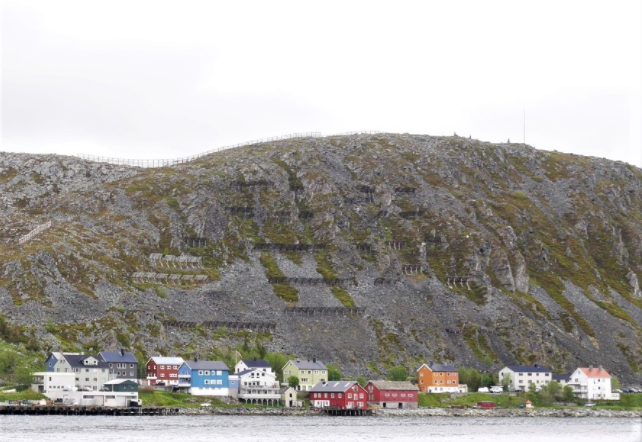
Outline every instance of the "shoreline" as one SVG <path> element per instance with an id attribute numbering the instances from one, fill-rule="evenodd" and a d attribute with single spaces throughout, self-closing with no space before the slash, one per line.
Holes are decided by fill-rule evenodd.
<path id="1" fill-rule="evenodd" d="M 373 410 L 373 414 L 367 418 L 425 417 L 530 417 L 535 418 L 540 417 L 549 418 L 553 417 L 568 418 L 596 417 L 603 418 L 642 418 L 642 410 L 618 410 L 596 409 L 499 409 L 483 409 L 419 408 L 402 410 L 394 409 L 383 409 Z M 245 416 L 302 416 L 306 417 L 319 416 L 327 416 L 321 410 L 301 409 L 258 409 L 236 408 L 214 408 L 210 409 L 179 409 L 178 416 L 194 415 Z"/>

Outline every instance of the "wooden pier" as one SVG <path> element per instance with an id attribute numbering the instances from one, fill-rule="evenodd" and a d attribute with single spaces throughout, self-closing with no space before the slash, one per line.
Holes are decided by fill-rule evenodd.
<path id="1" fill-rule="evenodd" d="M 178 414 L 179 408 L 123 407 L 107 407 L 85 406 L 66 406 L 62 405 L 44 406 L 39 406 L 10 405 L 6 406 L 0 406 L 0 415 L 55 415 L 80 416 L 165 416 Z"/>

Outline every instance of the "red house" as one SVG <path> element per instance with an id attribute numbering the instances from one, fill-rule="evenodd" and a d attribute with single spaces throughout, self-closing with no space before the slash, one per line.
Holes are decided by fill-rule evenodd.
<path id="1" fill-rule="evenodd" d="M 147 364 L 146 370 L 147 374 L 147 380 L 150 385 L 177 385 L 179 381 L 178 375 L 179 367 L 183 364 L 184 360 L 179 357 L 163 357 L 159 356 L 150 358 Z"/>
<path id="2" fill-rule="evenodd" d="M 331 381 L 329 382 L 318 382 L 310 391 L 310 400 L 313 407 L 322 408 L 351 409 L 367 409 L 367 395 L 366 390 L 354 381 Z"/>
<path id="3" fill-rule="evenodd" d="M 400 409 L 417 408 L 418 404 L 418 398 L 419 388 L 409 382 L 403 381 L 370 381 L 365 388 L 368 394 L 368 402 L 379 405 L 385 408 L 396 408 Z"/>

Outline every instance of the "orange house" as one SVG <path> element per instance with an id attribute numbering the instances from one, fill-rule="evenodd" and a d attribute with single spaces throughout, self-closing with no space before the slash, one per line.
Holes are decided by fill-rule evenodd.
<path id="1" fill-rule="evenodd" d="M 422 364 L 417 371 L 418 386 L 421 392 L 430 393 L 455 392 L 459 392 L 459 374 L 455 366 L 430 363 L 432 364 Z"/>

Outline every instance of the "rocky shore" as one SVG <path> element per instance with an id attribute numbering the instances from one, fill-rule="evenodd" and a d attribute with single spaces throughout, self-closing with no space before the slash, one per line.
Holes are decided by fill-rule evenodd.
<path id="1" fill-rule="evenodd" d="M 373 411 L 373 416 L 378 417 L 500 417 L 556 417 L 565 418 L 572 417 L 576 418 L 587 417 L 616 418 L 642 418 L 642 410 L 616 410 L 581 408 L 553 409 L 496 409 L 492 410 L 484 409 L 419 408 L 414 410 L 382 409 Z M 180 415 L 217 415 L 296 416 L 319 416 L 323 415 L 322 411 L 310 409 L 297 409 L 275 408 L 271 409 L 238 407 L 240 408 L 183 409 L 178 410 Z"/>
<path id="2" fill-rule="evenodd" d="M 535 409 L 477 409 L 473 408 L 463 409 L 437 408 L 420 408 L 413 410 L 401 410 L 393 409 L 377 410 L 375 415 L 383 417 L 413 417 L 417 416 L 436 417 L 519 417 L 587 417 L 642 418 L 642 410 L 617 410 L 582 408 L 550 409 L 545 408 Z"/>

